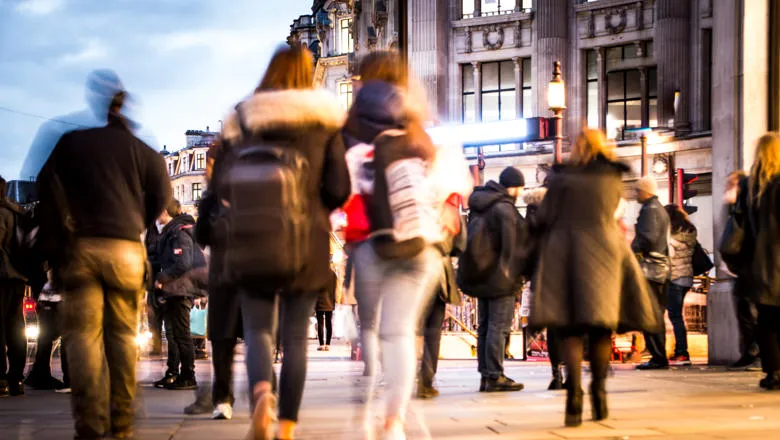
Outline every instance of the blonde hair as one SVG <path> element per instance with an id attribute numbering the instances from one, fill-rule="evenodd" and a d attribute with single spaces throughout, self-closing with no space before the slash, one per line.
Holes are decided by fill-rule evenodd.
<path id="1" fill-rule="evenodd" d="M 383 81 L 399 87 L 406 88 L 408 84 L 408 74 L 407 67 L 398 53 L 391 51 L 376 51 L 365 55 L 360 62 L 358 68 L 358 72 L 361 81 L 365 82 L 370 81 Z"/>
<path id="2" fill-rule="evenodd" d="M 780 174 L 780 134 L 776 133 L 767 133 L 760 138 L 757 145 L 754 162 L 750 177 L 752 197 L 760 200 L 769 182 L 775 177 Z"/>
<path id="3" fill-rule="evenodd" d="M 616 159 L 616 155 L 614 143 L 609 142 L 602 131 L 595 129 L 584 129 L 577 138 L 572 148 L 570 162 L 576 165 L 585 165 L 589 163 L 599 156 L 602 156 L 608 160 L 613 161 Z"/>
<path id="4" fill-rule="evenodd" d="M 275 90 L 302 89 L 308 89 L 313 88 L 314 72 L 314 56 L 307 48 L 301 47 L 285 47 L 276 51 L 270 62 L 264 77 L 255 92 Z"/>

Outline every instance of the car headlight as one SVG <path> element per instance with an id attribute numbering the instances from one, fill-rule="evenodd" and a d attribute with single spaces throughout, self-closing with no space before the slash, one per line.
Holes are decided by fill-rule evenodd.
<path id="1" fill-rule="evenodd" d="M 37 339 L 39 335 L 39 329 L 37 325 L 27 325 L 25 329 L 25 333 L 27 338 L 30 339 Z"/>

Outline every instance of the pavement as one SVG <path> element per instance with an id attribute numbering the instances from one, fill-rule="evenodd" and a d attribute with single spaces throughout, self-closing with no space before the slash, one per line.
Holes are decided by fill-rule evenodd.
<path id="1" fill-rule="evenodd" d="M 640 372 L 625 364 L 615 365 L 608 386 L 611 418 L 603 423 L 586 422 L 581 428 L 569 429 L 563 427 L 565 393 L 545 391 L 549 380 L 549 364 L 517 361 L 506 363 L 507 375 L 526 384 L 526 391 L 503 394 L 477 393 L 478 378 L 475 361 L 441 360 L 437 382 L 442 396 L 432 401 L 414 401 L 408 414 L 407 433 L 409 439 L 488 439 L 492 438 L 553 440 L 568 439 L 780 439 L 780 392 L 761 391 L 757 384 L 762 374 L 754 372 L 728 372 L 724 369 L 699 365 L 666 371 Z M 146 440 L 188 440 L 245 439 L 249 424 L 245 369 L 240 355 L 235 367 L 238 400 L 234 420 L 213 422 L 208 416 L 190 417 L 183 415 L 182 409 L 194 399 L 194 392 L 157 390 L 149 385 L 161 376 L 165 368 L 163 359 L 145 359 L 140 362 L 137 437 Z M 354 402 L 354 384 L 362 369 L 362 364 L 344 359 L 348 354 L 346 346 L 336 346 L 332 352 L 317 352 L 312 344 L 306 388 L 298 431 L 298 439 L 364 439 L 361 405 Z M 68 396 L 39 391 L 29 391 L 25 397 L 0 399 L 0 440 L 37 440 L 70 439 L 73 435 Z M 210 362 L 201 360 L 196 367 L 203 383 L 210 375 Z M 368 419 L 378 428 L 381 424 L 381 408 Z M 590 410 L 586 402 L 584 418 L 589 418 Z"/>

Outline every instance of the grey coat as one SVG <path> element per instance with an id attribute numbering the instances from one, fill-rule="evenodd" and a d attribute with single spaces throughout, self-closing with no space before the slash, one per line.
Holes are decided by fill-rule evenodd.
<path id="1" fill-rule="evenodd" d="M 585 167 L 557 166 L 549 181 L 548 191 L 538 213 L 539 263 L 534 279 L 534 290 L 529 321 L 532 328 L 568 328 L 599 327 L 621 332 L 645 330 L 655 332 L 663 330 L 663 323 L 658 320 L 659 303 L 651 293 L 634 256 L 625 242 L 614 216 L 621 198 L 621 174 L 627 170 L 626 166 L 599 158 Z"/>

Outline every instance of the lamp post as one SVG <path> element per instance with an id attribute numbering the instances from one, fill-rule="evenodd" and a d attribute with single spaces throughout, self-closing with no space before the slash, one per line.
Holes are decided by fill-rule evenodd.
<path id="1" fill-rule="evenodd" d="M 548 108 L 552 111 L 556 125 L 554 159 L 554 163 L 561 163 L 563 154 L 563 121 L 562 114 L 565 107 L 565 85 L 561 75 L 561 65 L 559 61 L 555 61 L 554 64 L 553 78 L 548 86 Z"/>
<path id="2" fill-rule="evenodd" d="M 641 176 L 644 177 L 648 175 L 647 159 L 647 143 L 648 139 L 645 133 L 642 133 L 640 138 L 641 150 Z"/>

